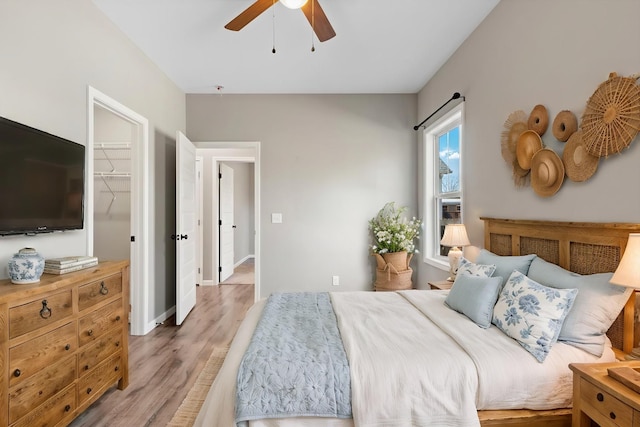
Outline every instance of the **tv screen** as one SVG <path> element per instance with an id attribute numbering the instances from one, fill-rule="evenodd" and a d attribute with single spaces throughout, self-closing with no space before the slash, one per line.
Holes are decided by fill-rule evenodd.
<path id="1" fill-rule="evenodd" d="M 13 121 L 0 117 L 0 235 L 40 233 L 83 228 L 84 212 L 84 193 L 85 147 L 81 145 Z"/>

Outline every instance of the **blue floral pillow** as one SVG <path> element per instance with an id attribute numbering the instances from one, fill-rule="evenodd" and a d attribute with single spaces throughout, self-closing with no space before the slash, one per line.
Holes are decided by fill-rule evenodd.
<path id="1" fill-rule="evenodd" d="M 577 289 L 557 289 L 544 286 L 532 280 L 515 269 L 504 286 L 494 308 L 492 323 L 510 337 L 516 340 L 540 362 L 544 361 L 559 335 L 563 323 L 577 295 Z"/>
<path id="2" fill-rule="evenodd" d="M 457 271 L 456 276 L 461 275 L 467 274 L 472 276 L 483 277 L 492 277 L 497 265 L 493 265 L 477 264 L 472 262 L 463 257 L 460 257 Z"/>

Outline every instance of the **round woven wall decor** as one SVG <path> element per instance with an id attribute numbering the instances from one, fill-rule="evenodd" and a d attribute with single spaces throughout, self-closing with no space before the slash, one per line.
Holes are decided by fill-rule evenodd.
<path id="1" fill-rule="evenodd" d="M 582 138 L 588 153 L 594 156 L 600 157 L 618 153 L 628 146 L 640 130 L 640 87 L 636 83 L 637 76 L 631 77 L 620 77 L 615 73 L 611 73 L 608 79 L 600 85 L 589 99 L 581 120 Z"/>

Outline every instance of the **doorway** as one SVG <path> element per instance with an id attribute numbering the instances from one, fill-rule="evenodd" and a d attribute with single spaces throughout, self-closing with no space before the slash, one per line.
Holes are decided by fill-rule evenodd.
<path id="1" fill-rule="evenodd" d="M 96 237 L 103 239 L 100 229 L 102 229 L 104 220 L 117 218 L 119 232 L 116 244 L 103 246 L 101 240 L 99 251 L 102 259 L 111 258 L 125 259 L 129 255 L 130 267 L 130 334 L 135 335 L 144 335 L 156 327 L 155 322 L 148 322 L 149 280 L 149 256 L 151 244 L 151 237 L 149 231 L 149 216 L 150 196 L 148 191 L 149 175 L 149 125 L 147 119 L 89 85 L 88 96 L 87 175 L 93 179 L 88 180 L 86 191 L 85 216 L 88 255 L 96 254 Z M 108 161 L 103 158 L 108 151 L 112 154 Z M 94 155 L 96 151 L 101 152 L 98 162 Z M 121 249 L 128 244 L 129 250 Z M 97 179 L 100 185 L 93 185 Z"/>
<path id="2" fill-rule="evenodd" d="M 204 272 L 203 285 L 219 285 L 219 279 L 218 273 L 220 264 L 218 255 L 219 239 L 218 225 L 220 220 L 218 206 L 218 171 L 220 162 L 244 162 L 253 164 L 253 207 L 252 218 L 253 222 L 252 231 L 255 276 L 254 301 L 260 294 L 260 270 L 261 266 L 260 257 L 260 142 L 197 142 L 197 156 L 203 156 L 203 179 L 204 195 L 203 199 L 204 219 L 203 245 L 204 265 Z"/>

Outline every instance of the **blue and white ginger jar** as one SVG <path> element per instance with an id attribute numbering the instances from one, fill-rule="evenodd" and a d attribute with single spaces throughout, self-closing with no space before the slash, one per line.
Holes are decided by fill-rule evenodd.
<path id="1" fill-rule="evenodd" d="M 44 270 L 44 266 L 45 262 L 43 257 L 39 255 L 37 251 L 33 248 L 22 248 L 10 259 L 8 267 L 9 277 L 12 283 L 17 284 L 29 284 L 39 282 Z"/>

